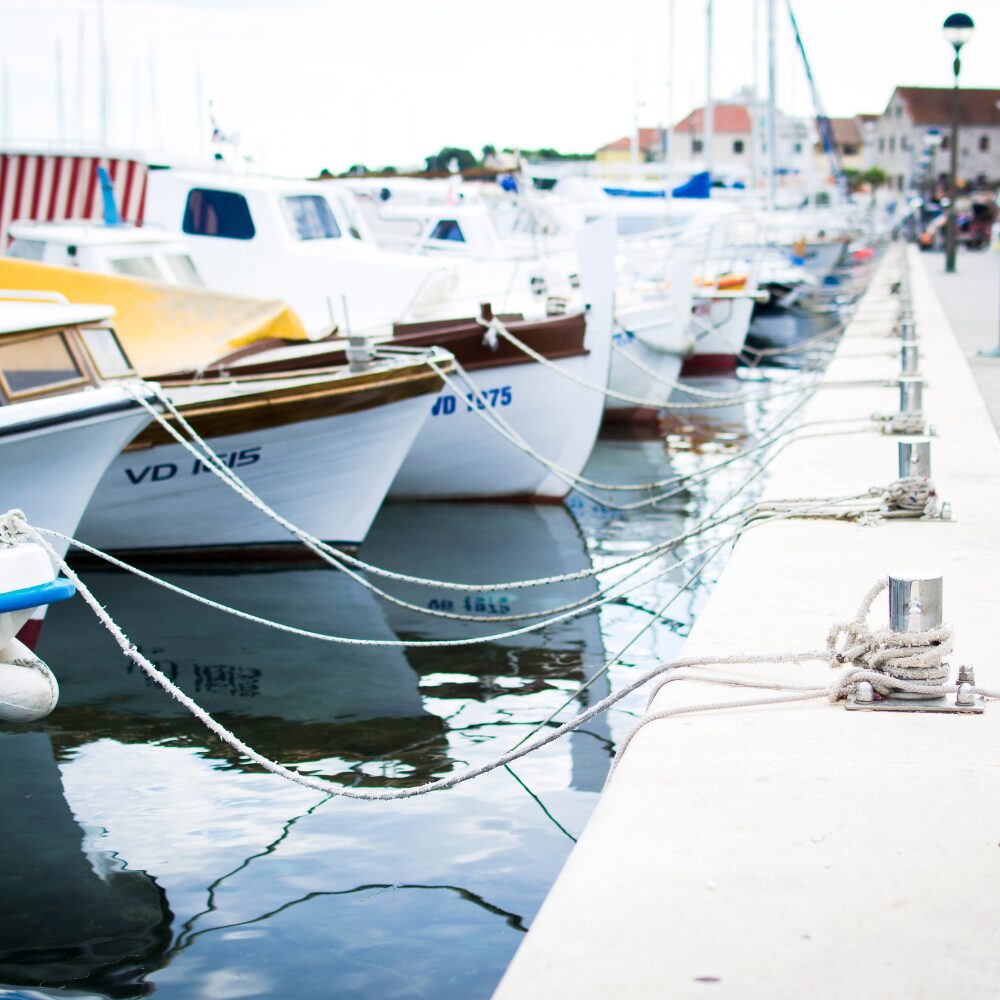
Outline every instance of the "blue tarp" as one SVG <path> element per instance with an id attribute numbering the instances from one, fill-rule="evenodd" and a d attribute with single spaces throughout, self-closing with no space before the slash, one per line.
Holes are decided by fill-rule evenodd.
<path id="1" fill-rule="evenodd" d="M 711 182 L 710 175 L 706 170 L 694 175 L 687 181 L 672 190 L 671 195 L 676 198 L 710 198 Z M 642 198 L 666 198 L 667 194 L 666 190 L 604 187 L 604 192 L 613 197 Z"/>

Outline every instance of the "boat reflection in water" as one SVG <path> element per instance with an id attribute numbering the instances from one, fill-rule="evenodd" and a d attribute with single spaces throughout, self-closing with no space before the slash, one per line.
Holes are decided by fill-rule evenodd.
<path id="1" fill-rule="evenodd" d="M 575 573 L 592 567 L 587 542 L 574 519 L 562 505 L 513 506 L 433 504 L 384 506 L 359 554 L 372 565 L 437 580 L 474 584 L 510 582 Z M 491 717 L 473 710 L 474 704 L 509 714 L 511 701 L 518 696 L 533 696 L 533 704 L 554 709 L 567 699 L 565 694 L 606 663 L 598 613 L 592 612 L 533 631 L 474 647 L 407 649 L 407 657 L 426 689 L 441 698 L 466 701 L 463 714 L 485 724 Z M 409 639 L 456 638 L 513 631 L 550 616 L 548 610 L 596 598 L 597 587 L 592 576 L 577 580 L 534 588 L 500 588 L 489 592 L 442 589 L 384 580 L 381 585 L 394 596 L 426 610 L 455 615 L 511 616 L 547 612 L 520 620 L 474 623 L 426 615 L 388 603 L 385 612 L 396 633 Z M 572 775 L 569 787 L 583 791 L 601 791 L 613 753 L 607 718 L 603 714 L 569 736 Z M 561 722 L 606 696 L 611 691 L 606 674 L 593 684 L 560 717 Z M 539 722 L 547 713 L 543 707 L 530 716 Z"/>
<path id="2" fill-rule="evenodd" d="M 7 910 L 32 915 L 27 943 L 13 933 L 0 934 L 1 983 L 97 990 L 104 996 L 138 996 L 154 987 L 157 997 L 281 995 L 292 981 L 298 996 L 479 996 L 498 980 L 548 885 L 589 813 L 613 751 L 605 720 L 517 765 L 428 798 L 380 803 L 335 799 L 275 779 L 228 750 L 122 656 L 80 599 L 55 608 L 39 652 L 60 664 L 61 703 L 49 720 L 6 737 L 4 747 L 41 759 L 17 789 L 7 768 L 1 892 L 46 868 L 47 891 Z M 144 653 L 218 719 L 268 756 L 335 782 L 375 788 L 422 783 L 505 751 L 563 702 L 605 658 L 596 614 L 492 645 L 448 650 L 346 647 L 290 636 L 220 614 L 123 574 L 87 565 L 83 577 Z M 376 563 L 447 579 L 499 580 L 569 572 L 588 565 L 587 544 L 563 507 L 389 505 L 362 554 Z M 486 633 L 509 626 L 447 623 L 387 606 L 341 574 L 313 566 L 165 570 L 156 573 L 221 602 L 317 631 L 382 639 Z M 592 579 L 540 590 L 489 596 L 513 610 L 547 607 L 593 594 Z M 74 904 L 80 898 L 98 910 L 104 897 L 110 916 L 104 923 Z M 35 784 L 34 810 L 23 825 L 18 806 Z M 458 927 L 472 944 L 456 956 L 453 944 Z M 459 590 L 446 599 L 464 607 L 467 595 Z M 73 967 L 59 956 L 81 956 Z"/>
<path id="3" fill-rule="evenodd" d="M 154 879 L 142 871 L 129 870 L 111 855 L 86 850 L 87 837 L 68 807 L 49 735 L 42 732 L 0 733 L 0 802 L 0 900 L 0 986 L 68 985 L 95 990 L 108 997 L 146 996 L 152 988 L 144 982 L 145 974 L 161 966 L 172 937 L 172 916 L 164 892 Z"/>

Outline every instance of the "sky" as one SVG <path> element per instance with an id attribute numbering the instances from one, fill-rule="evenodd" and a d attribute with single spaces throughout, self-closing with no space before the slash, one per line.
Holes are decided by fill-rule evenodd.
<path id="1" fill-rule="evenodd" d="M 91 145 L 100 142 L 100 11 L 107 41 L 107 145 L 195 153 L 208 151 L 210 101 L 221 129 L 241 136 L 242 147 L 267 171 L 295 174 L 344 169 L 353 164 L 413 166 L 446 144 L 478 150 L 485 144 L 588 152 L 631 131 L 638 116 L 646 126 L 679 119 L 704 102 L 706 91 L 705 0 L 674 0 L 674 41 L 669 34 L 671 0 L 617 0 L 598 4 L 561 0 L 202 0 L 0 0 L 0 140 Z M 833 116 L 882 111 L 896 84 L 946 86 L 951 84 L 951 52 L 939 29 L 954 3 L 935 0 L 792 0 L 825 109 Z M 758 11 L 758 84 L 766 90 L 766 0 L 714 0 L 713 94 L 722 100 L 755 83 L 755 6 Z M 977 33 L 963 51 L 963 85 L 1000 88 L 1000 2 L 975 0 L 962 8 L 977 22 Z M 785 0 L 776 0 L 778 99 L 785 111 L 811 115 L 812 102 L 789 26 Z"/>

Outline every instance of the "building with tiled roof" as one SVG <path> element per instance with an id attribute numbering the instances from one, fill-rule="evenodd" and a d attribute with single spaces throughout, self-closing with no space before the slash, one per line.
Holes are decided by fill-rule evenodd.
<path id="1" fill-rule="evenodd" d="M 899 191 L 923 185 L 929 178 L 947 174 L 950 168 L 951 121 L 953 89 L 901 86 L 895 89 L 885 110 L 878 118 L 872 139 L 871 162 L 886 172 Z M 968 184 L 993 183 L 1000 181 L 1000 89 L 961 88 L 959 92 L 959 117 L 958 172 L 960 180 Z M 940 136 L 939 146 L 934 144 L 934 136 Z"/>

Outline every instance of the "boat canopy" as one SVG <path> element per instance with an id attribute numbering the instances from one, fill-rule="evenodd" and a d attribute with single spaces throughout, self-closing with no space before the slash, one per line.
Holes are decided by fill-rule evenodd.
<path id="1" fill-rule="evenodd" d="M 115 308 L 114 324 L 120 340 L 140 375 L 148 377 L 181 369 L 198 369 L 223 356 L 250 344 L 267 339 L 308 340 L 300 319 L 292 309 L 281 301 L 246 298 L 193 287 L 180 287 L 114 275 L 105 275 L 11 258 L 0 258 L 0 287 L 48 293 L 55 286 L 71 303 L 105 303 Z"/>

